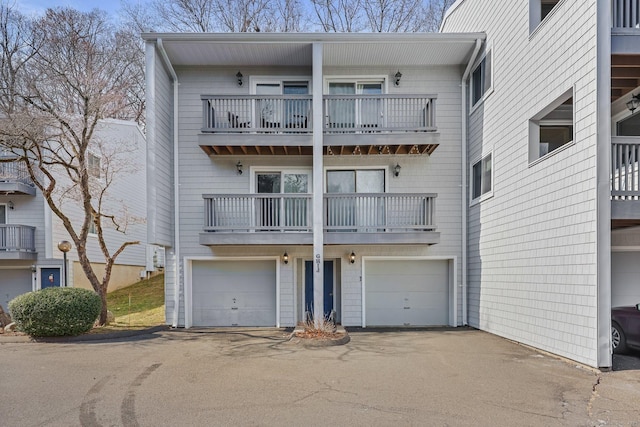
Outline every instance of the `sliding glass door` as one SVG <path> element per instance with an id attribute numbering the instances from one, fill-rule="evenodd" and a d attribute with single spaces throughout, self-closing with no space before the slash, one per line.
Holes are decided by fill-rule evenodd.
<path id="1" fill-rule="evenodd" d="M 328 227 L 342 231 L 372 231 L 371 227 L 377 228 L 385 224 L 385 202 L 384 198 L 385 188 L 385 171 L 381 169 L 367 169 L 363 170 L 339 170 L 327 171 L 327 194 L 338 194 L 334 197 L 329 197 L 327 205 L 327 217 Z"/>
<path id="2" fill-rule="evenodd" d="M 259 196 L 256 200 L 256 217 L 258 229 L 265 231 L 279 230 L 283 228 L 290 230 L 307 230 L 310 225 L 310 215 L 307 197 L 287 197 L 286 194 L 308 194 L 310 186 L 310 172 L 306 171 L 277 171 L 275 172 L 256 172 L 256 188 Z"/>

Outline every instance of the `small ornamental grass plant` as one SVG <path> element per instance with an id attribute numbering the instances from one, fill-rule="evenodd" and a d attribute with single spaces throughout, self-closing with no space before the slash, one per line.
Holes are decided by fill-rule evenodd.
<path id="1" fill-rule="evenodd" d="M 9 310 L 18 330 L 35 337 L 70 336 L 78 335 L 90 331 L 100 313 L 101 307 L 100 297 L 93 291 L 80 288 L 68 288 L 52 287 L 21 295 L 9 302 Z"/>
<path id="2" fill-rule="evenodd" d="M 334 338 L 336 335 L 336 326 L 332 316 L 324 316 L 316 325 L 316 323 L 309 313 L 304 321 L 299 324 L 303 327 L 302 331 L 295 332 L 297 337 L 323 339 Z"/>

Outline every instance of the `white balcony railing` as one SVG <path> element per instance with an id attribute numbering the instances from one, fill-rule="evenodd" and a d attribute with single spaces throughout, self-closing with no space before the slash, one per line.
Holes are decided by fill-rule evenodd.
<path id="1" fill-rule="evenodd" d="M 324 95 L 324 115 L 325 119 L 324 128 L 325 133 L 346 133 L 355 132 L 366 133 L 389 132 L 428 132 L 437 130 L 435 120 L 435 95 Z"/>
<path id="2" fill-rule="evenodd" d="M 201 95 L 203 107 L 203 119 L 202 132 L 244 133 L 248 132 L 283 133 L 304 133 L 311 130 L 312 126 L 311 101 L 311 95 L 275 95 L 271 96 L 251 95 L 229 96 Z"/>
<path id="3" fill-rule="evenodd" d="M 611 0 L 612 8 L 612 28 L 640 28 L 640 0 Z"/>
<path id="4" fill-rule="evenodd" d="M 435 194 L 395 194 L 381 193 L 369 194 L 356 193 L 352 194 L 324 194 L 324 230 L 331 232 L 385 232 L 430 231 L 435 230 L 434 216 L 435 212 Z M 202 195 L 205 200 L 205 231 L 230 232 L 273 231 L 312 232 L 312 211 L 311 194 L 257 194 L 235 195 Z"/>
<path id="5" fill-rule="evenodd" d="M 436 194 L 399 194 L 377 193 L 371 194 L 353 193 L 351 194 L 325 194 L 324 225 L 326 231 L 335 232 L 339 231 L 366 232 L 395 232 L 418 231 L 431 231 L 436 229 L 434 221 Z"/>
<path id="6" fill-rule="evenodd" d="M 35 227 L 23 225 L 0 224 L 0 251 L 14 251 L 35 252 Z"/>
<path id="7" fill-rule="evenodd" d="M 8 162 L 0 162 L 0 182 L 18 182 L 26 185 L 33 186 L 33 182 L 31 179 L 24 163 L 13 161 Z"/>
<path id="8" fill-rule="evenodd" d="M 205 231 L 225 231 L 238 232 L 261 231 L 303 231 L 310 232 L 312 226 L 311 195 L 307 194 L 249 194 L 245 195 L 203 195 L 205 202 Z"/>
<path id="9" fill-rule="evenodd" d="M 435 95 L 325 95 L 323 109 L 324 122 L 323 127 L 325 133 L 354 133 L 427 132 L 436 131 Z M 300 95 L 262 96 L 254 95 L 230 96 L 202 95 L 203 117 L 202 132 L 211 133 L 310 133 L 312 129 L 312 95 Z"/>
<path id="10" fill-rule="evenodd" d="M 640 138 L 612 137 L 612 157 L 611 196 L 612 200 L 640 200 L 639 174 L 640 172 L 639 164 L 640 160 Z"/>

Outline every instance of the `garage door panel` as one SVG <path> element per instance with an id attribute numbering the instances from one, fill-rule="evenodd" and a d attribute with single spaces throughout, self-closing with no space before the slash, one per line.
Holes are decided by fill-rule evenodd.
<path id="1" fill-rule="evenodd" d="M 10 301 L 19 295 L 32 291 L 32 274 L 31 269 L 4 269 L 0 271 L 0 305 L 8 312 L 8 302 Z"/>
<path id="2" fill-rule="evenodd" d="M 447 325 L 449 318 L 449 296 L 448 261 L 422 260 L 376 260 L 367 262 L 365 268 L 365 307 L 366 325 L 371 326 L 418 326 Z"/>
<path id="3" fill-rule="evenodd" d="M 612 269 L 611 298 L 612 307 L 621 306 L 628 306 L 640 303 L 640 252 L 613 252 L 611 256 Z"/>
<path id="4" fill-rule="evenodd" d="M 276 322 L 276 290 L 275 261 L 220 261 L 193 261 L 192 266 L 192 317 L 194 326 L 274 326 Z"/>

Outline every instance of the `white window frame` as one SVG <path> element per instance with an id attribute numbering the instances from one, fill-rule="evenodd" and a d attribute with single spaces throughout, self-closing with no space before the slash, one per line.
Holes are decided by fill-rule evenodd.
<path id="1" fill-rule="evenodd" d="M 566 0 L 558 0 L 554 7 L 551 10 L 543 19 L 541 11 L 543 0 L 529 0 L 529 27 L 530 37 L 533 37 L 543 25 L 546 22 L 556 13 L 561 5 Z"/>
<path id="2" fill-rule="evenodd" d="M 372 166 L 360 166 L 353 165 L 349 166 L 325 166 L 323 169 L 323 173 L 324 187 L 323 189 L 324 193 L 327 193 L 327 179 L 326 179 L 328 171 L 347 171 L 354 170 L 352 171 L 361 170 L 384 170 L 384 190 L 385 194 L 389 192 L 389 186 L 390 166 L 386 165 Z"/>
<path id="3" fill-rule="evenodd" d="M 249 194 L 256 194 L 257 189 L 256 186 L 256 176 L 260 173 L 270 173 L 278 172 L 282 174 L 287 174 L 304 173 L 308 174 L 309 179 L 308 186 L 308 192 L 299 194 L 312 194 L 313 186 L 313 168 L 309 167 L 280 167 L 270 166 L 266 167 L 256 166 L 252 166 L 249 168 L 250 172 L 250 177 Z M 283 194 L 283 187 L 280 194 Z"/>
<path id="4" fill-rule="evenodd" d="M 94 178 L 99 179 L 102 177 L 101 168 L 101 157 L 89 151 L 87 154 L 87 167 L 89 175 Z M 95 164 L 97 161 L 97 165 Z"/>
<path id="5" fill-rule="evenodd" d="M 576 141 L 576 107 L 575 86 L 566 91 L 558 97 L 550 104 L 529 120 L 529 166 L 532 166 L 574 145 Z M 572 125 L 572 139 L 559 147 L 543 155 L 540 155 L 540 125 L 553 125 L 555 124 L 561 126 Z M 543 119 L 549 114 L 565 103 L 569 99 L 573 99 L 572 108 L 572 114 L 571 123 L 566 119 L 557 120 Z"/>
<path id="6" fill-rule="evenodd" d="M 471 162 L 469 174 L 470 179 L 469 186 L 470 207 L 489 198 L 493 197 L 495 162 L 493 150 L 477 157 Z M 480 195 L 474 197 L 474 183 L 475 185 L 474 167 L 480 163 L 482 172 L 484 172 L 483 164 L 487 158 L 490 158 L 491 165 L 490 174 L 490 187 L 488 190 L 483 192 L 482 188 L 483 184 L 482 179 L 485 173 L 481 173 L 480 191 Z"/>
<path id="7" fill-rule="evenodd" d="M 492 45 L 488 45 L 481 57 L 477 60 L 469 76 L 469 103 L 470 111 L 473 112 L 477 108 L 484 103 L 485 99 L 493 93 L 494 83 L 494 50 Z M 479 99 L 474 101 L 474 93 L 475 89 L 474 82 L 474 73 L 481 67 L 482 76 L 483 92 Z M 486 69 L 487 57 L 489 57 L 489 67 L 490 65 L 489 74 L 490 84 L 488 88 L 484 89 L 487 74 L 486 73 Z"/>

